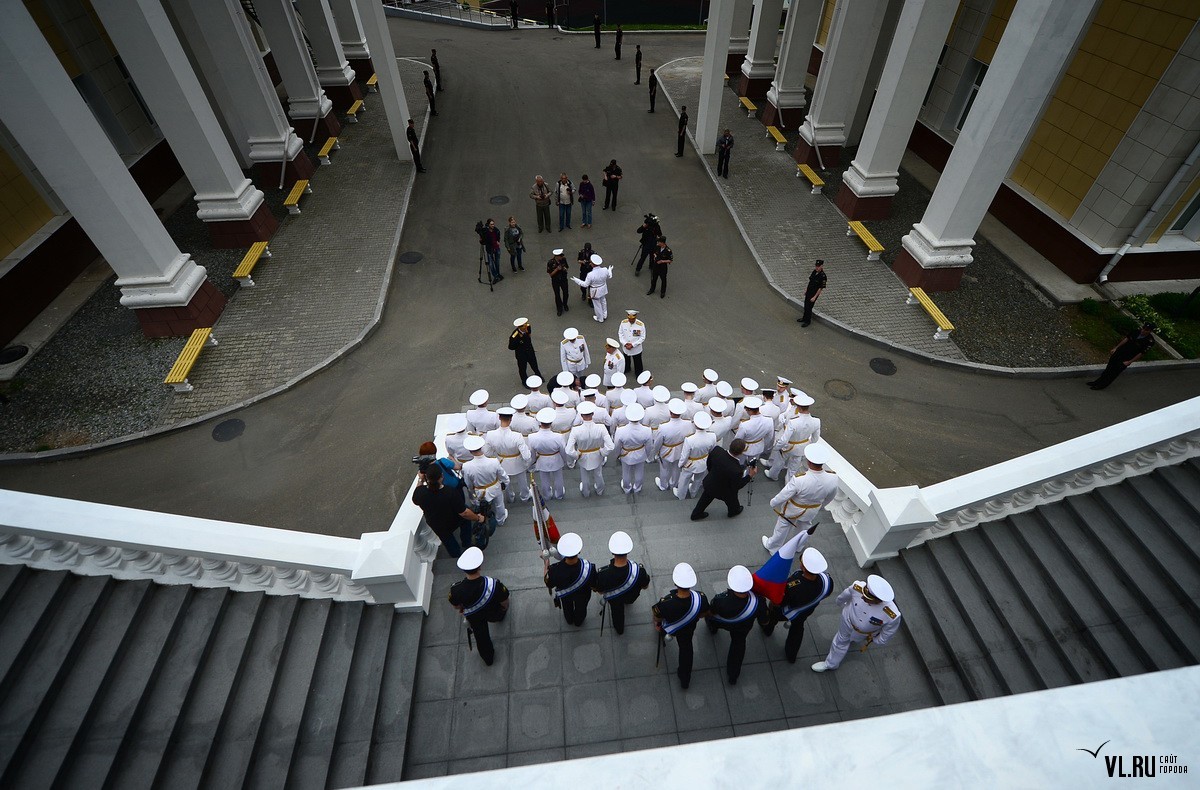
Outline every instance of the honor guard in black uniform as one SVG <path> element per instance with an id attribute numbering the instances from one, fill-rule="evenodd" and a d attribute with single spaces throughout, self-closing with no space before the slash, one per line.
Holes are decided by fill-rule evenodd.
<path id="1" fill-rule="evenodd" d="M 624 612 L 625 607 L 635 602 L 641 591 L 649 586 L 650 578 L 644 567 L 628 559 L 628 553 L 633 549 L 632 538 L 625 531 L 617 531 L 610 537 L 609 548 L 613 555 L 612 562 L 595 573 L 593 580 L 593 589 L 603 597 L 604 603 L 610 610 L 613 626 L 618 634 L 623 634 L 625 621 Z"/>
<path id="2" fill-rule="evenodd" d="M 520 377 L 523 384 L 528 380 L 527 369 L 531 368 L 534 374 L 541 378 L 541 376 L 532 342 L 530 324 L 528 318 L 522 317 L 514 320 L 514 330 L 510 335 L 508 346 L 509 350 L 514 351 Z"/>
<path id="3" fill-rule="evenodd" d="M 657 245 L 651 256 L 651 283 L 646 295 L 652 295 L 659 280 L 661 280 L 660 298 L 665 298 L 667 287 L 667 276 L 670 265 L 673 261 L 673 251 L 666 245 L 666 236 L 658 236 Z"/>
<path id="4" fill-rule="evenodd" d="M 770 635 L 778 622 L 786 620 L 789 631 L 785 643 L 785 656 L 788 663 L 795 663 L 804 633 L 804 624 L 820 602 L 832 594 L 833 582 L 827 570 L 827 561 L 817 549 L 809 547 L 804 550 L 800 558 L 801 568 L 790 576 L 786 584 L 782 605 L 772 609 L 770 622 L 763 627 L 766 634 Z"/>
<path id="5" fill-rule="evenodd" d="M 814 270 L 810 274 L 805 293 L 803 315 L 798 321 L 802 326 L 807 327 L 812 321 L 812 312 L 815 302 L 827 285 L 827 276 L 823 268 L 823 260 L 817 259 L 814 264 Z"/>
<path id="6" fill-rule="evenodd" d="M 688 563 L 678 563 L 673 570 L 672 579 L 676 587 L 652 606 L 652 614 L 655 626 L 663 640 L 673 638 L 678 642 L 679 654 L 677 674 L 683 689 L 689 688 L 693 659 L 692 639 L 697 623 L 708 612 L 709 604 L 705 595 L 693 589 L 697 582 L 696 574 Z"/>
<path id="7" fill-rule="evenodd" d="M 476 547 L 469 547 L 457 560 L 458 567 L 466 573 L 466 578 L 453 584 L 448 594 L 448 600 L 463 616 L 468 624 L 469 634 L 473 634 L 481 657 L 486 665 L 493 665 L 495 653 L 489 630 L 489 622 L 501 622 L 506 616 L 509 606 L 509 592 L 505 586 L 495 579 L 480 574 L 479 569 L 485 560 L 482 551 Z"/>
<path id="8" fill-rule="evenodd" d="M 563 560 L 553 564 L 549 567 L 544 577 L 547 587 L 553 589 L 556 605 L 560 606 L 568 624 L 581 627 L 586 618 L 592 591 L 592 583 L 595 573 L 594 567 L 588 560 L 578 557 L 583 545 L 581 537 L 575 533 L 566 533 L 561 536 L 557 544 L 557 550 Z"/>
<path id="9" fill-rule="evenodd" d="M 765 598 L 751 591 L 753 586 L 753 576 L 745 566 L 737 565 L 730 570 L 727 577 L 729 589 L 715 596 L 712 601 L 706 619 L 710 633 L 715 634 L 718 629 L 729 631 L 730 641 L 726 670 L 730 685 L 736 685 L 745 653 L 746 637 L 756 621 L 764 628 L 770 619 L 769 603 Z"/>

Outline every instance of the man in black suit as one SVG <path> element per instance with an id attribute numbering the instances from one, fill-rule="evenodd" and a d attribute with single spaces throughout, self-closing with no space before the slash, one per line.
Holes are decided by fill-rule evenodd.
<path id="1" fill-rule="evenodd" d="M 733 439 L 728 452 L 718 446 L 710 451 L 707 462 L 708 471 L 703 481 L 702 493 L 691 515 L 691 520 L 696 521 L 706 518 L 709 514 L 705 511 L 714 498 L 725 502 L 729 518 L 737 516 L 743 509 L 738 500 L 740 489 L 750 483 L 757 473 L 757 466 L 744 467 L 739 458 L 746 450 L 746 442 L 741 439 Z"/>

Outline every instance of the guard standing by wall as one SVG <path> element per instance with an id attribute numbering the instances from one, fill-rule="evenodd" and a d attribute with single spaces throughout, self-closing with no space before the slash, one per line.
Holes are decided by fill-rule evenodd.
<path id="1" fill-rule="evenodd" d="M 823 291 L 827 287 L 828 279 L 823 267 L 824 261 L 819 259 L 814 262 L 814 269 L 810 275 L 804 298 L 804 309 L 802 317 L 796 320 L 804 327 L 808 327 L 812 319 L 812 311 L 816 301 Z"/>
<path id="2" fill-rule="evenodd" d="M 640 78 L 643 56 L 639 45 L 635 45 L 635 85 L 640 83 Z"/>
<path id="3" fill-rule="evenodd" d="M 676 157 L 682 157 L 686 140 L 686 135 L 687 125 L 689 118 L 686 106 L 682 106 L 681 113 L 679 118 L 677 136 L 677 148 Z"/>
<path id="4" fill-rule="evenodd" d="M 804 633 L 804 624 L 820 602 L 831 594 L 833 587 L 831 576 L 827 572 L 827 561 L 817 549 L 810 547 L 804 549 L 800 559 L 801 568 L 788 578 L 781 607 L 772 609 L 770 622 L 763 629 L 769 637 L 778 621 L 787 621 L 788 634 L 785 641 L 785 657 L 788 663 L 795 663 Z"/>
<path id="5" fill-rule="evenodd" d="M 577 533 L 569 532 L 561 536 L 557 544 L 557 551 L 563 559 L 549 567 L 544 577 L 546 586 L 554 590 L 554 597 L 557 605 L 561 607 L 564 617 L 568 624 L 578 627 L 584 623 L 592 591 L 592 584 L 595 573 L 594 566 L 588 561 L 579 557 L 583 545 L 581 537 Z"/>
<path id="6" fill-rule="evenodd" d="M 693 659 L 692 638 L 697 624 L 710 608 L 706 595 L 693 589 L 697 583 L 696 571 L 687 563 L 678 563 L 673 570 L 672 579 L 676 587 L 652 606 L 653 623 L 664 641 L 674 638 L 678 644 L 679 652 L 677 673 L 682 689 L 689 688 Z"/>
<path id="7" fill-rule="evenodd" d="M 729 632 L 730 645 L 727 657 L 726 669 L 729 685 L 736 685 L 744 658 L 746 637 L 756 621 L 765 628 L 770 619 L 769 603 L 759 595 L 752 592 L 753 576 L 744 565 L 736 565 L 728 571 L 727 582 L 729 589 L 713 597 L 706 619 L 710 633 L 715 634 L 720 628 Z"/>
<path id="8" fill-rule="evenodd" d="M 436 85 L 437 92 L 442 92 L 444 88 L 442 75 L 440 69 L 440 64 L 436 53 L 436 49 L 431 49 L 431 65 L 433 69 Z"/>
<path id="9" fill-rule="evenodd" d="M 457 559 L 457 566 L 466 573 L 466 578 L 455 583 L 449 590 L 448 601 L 465 617 L 469 630 L 469 635 L 473 634 L 481 658 L 488 667 L 493 664 L 495 652 L 489 629 L 489 623 L 502 621 L 506 616 L 509 606 L 509 592 L 505 586 L 494 578 L 481 575 L 479 570 L 484 561 L 484 555 L 478 547 L 470 547 Z"/>
<path id="10" fill-rule="evenodd" d="M 520 377 L 523 384 L 528 380 L 527 369 L 531 369 L 540 380 L 541 376 L 531 338 L 531 327 L 528 319 L 523 316 L 514 320 L 513 324 L 515 328 L 510 335 L 508 346 L 509 350 L 514 351 Z"/>
<path id="11" fill-rule="evenodd" d="M 610 537 L 609 548 L 614 560 L 596 573 L 593 580 L 593 589 L 603 597 L 605 605 L 611 613 L 611 621 L 618 635 L 623 634 L 625 621 L 625 607 L 634 603 L 642 591 L 650 585 L 650 578 L 644 567 L 628 559 L 628 554 L 634 549 L 631 537 L 624 531 L 617 531 Z"/>
<path id="12" fill-rule="evenodd" d="M 648 87 L 650 107 L 647 113 L 654 113 L 658 86 L 658 81 L 655 69 L 651 69 L 650 72 L 648 82 Z"/>
<path id="13" fill-rule="evenodd" d="M 413 119 L 409 119 L 406 132 L 406 136 L 410 147 L 410 151 L 413 157 L 414 164 L 419 173 L 423 173 L 427 170 L 423 167 L 420 155 L 420 144 L 418 136 L 415 129 L 415 123 Z"/>

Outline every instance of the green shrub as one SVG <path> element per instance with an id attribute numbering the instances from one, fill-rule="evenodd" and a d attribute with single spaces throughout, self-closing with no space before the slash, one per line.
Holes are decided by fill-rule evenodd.
<path id="1" fill-rule="evenodd" d="M 1085 315 L 1094 316 L 1099 315 L 1101 310 L 1101 303 L 1095 299 L 1085 298 L 1079 305 L 1080 312 L 1081 312 Z"/>

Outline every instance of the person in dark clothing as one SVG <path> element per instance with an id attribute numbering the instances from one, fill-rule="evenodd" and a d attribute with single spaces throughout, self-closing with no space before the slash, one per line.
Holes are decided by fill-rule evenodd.
<path id="1" fill-rule="evenodd" d="M 594 566 L 588 561 L 578 556 L 582 548 L 582 540 L 577 533 L 564 533 L 557 542 L 557 550 L 563 560 L 549 566 L 544 576 L 545 585 L 554 591 L 556 606 L 560 606 L 567 623 L 577 627 L 582 626 L 587 616 L 587 609 L 592 593 L 592 584 L 595 572 Z"/>
<path id="2" fill-rule="evenodd" d="M 555 9 L 553 0 L 551 0 L 545 4 L 546 21 L 548 28 L 552 31 L 554 30 L 555 14 Z"/>
<path id="3" fill-rule="evenodd" d="M 734 439 L 731 443 L 728 452 L 719 446 L 715 447 L 710 451 L 707 461 L 708 470 L 702 484 L 702 492 L 690 517 L 694 522 L 708 517 L 707 508 L 714 499 L 719 499 L 726 504 L 729 518 L 735 517 L 743 511 L 738 499 L 740 489 L 753 481 L 757 471 L 757 466 L 744 467 L 738 459 L 746 450 L 746 442 L 741 439 Z"/>
<path id="4" fill-rule="evenodd" d="M 817 549 L 808 546 L 800 556 L 801 568 L 788 578 L 781 605 L 772 609 L 770 620 L 763 627 L 764 634 L 770 636 L 778 622 L 787 621 L 788 634 L 785 641 L 785 657 L 788 663 L 795 663 L 803 639 L 805 622 L 815 610 L 818 604 L 833 592 L 833 582 L 827 571 L 827 561 Z"/>
<path id="5" fill-rule="evenodd" d="M 430 106 L 432 115 L 437 117 L 436 102 L 434 88 L 429 76 L 428 71 L 423 71 L 423 78 L 424 86 Z"/>
<path id="6" fill-rule="evenodd" d="M 577 262 L 579 269 L 578 279 L 585 280 L 588 274 L 593 270 L 594 266 L 591 261 L 591 256 L 596 253 L 590 242 L 586 242 L 583 247 L 578 253 Z M 588 296 L 588 287 L 581 287 L 581 298 L 591 306 L 591 300 Z"/>
<path id="7" fill-rule="evenodd" d="M 699 619 L 705 615 L 710 607 L 704 594 L 694 590 L 697 580 L 694 569 L 688 563 L 678 563 L 673 570 L 672 579 L 676 587 L 651 607 L 655 629 L 661 634 L 660 639 L 675 638 L 679 651 L 677 673 L 682 689 L 689 688 L 693 659 L 692 637 Z"/>
<path id="8" fill-rule="evenodd" d="M 797 321 L 804 327 L 810 326 L 812 318 L 812 311 L 816 301 L 827 285 L 827 276 L 823 268 L 823 260 L 819 259 L 814 262 L 814 270 L 811 272 L 805 294 L 803 314 Z"/>
<path id="9" fill-rule="evenodd" d="M 409 119 L 406 134 L 410 149 L 417 172 L 422 173 L 427 172 L 422 165 L 420 154 L 420 146 L 413 119 Z"/>
<path id="10" fill-rule="evenodd" d="M 650 108 L 647 112 L 651 113 L 655 113 L 655 105 L 658 85 L 658 81 L 655 73 L 655 69 L 651 69 L 649 74 L 648 85 Z"/>
<path id="11" fill-rule="evenodd" d="M 443 79 L 440 69 L 440 64 L 436 53 L 436 49 L 431 49 L 431 63 L 434 73 L 434 79 L 436 83 L 436 90 L 441 93 L 444 89 Z"/>
<path id="12" fill-rule="evenodd" d="M 661 233 L 661 227 L 653 214 L 647 214 L 637 231 L 640 236 L 640 251 L 635 271 L 635 276 L 639 275 L 644 263 L 648 258 L 652 260 L 657 244 L 657 240 Z"/>
<path id="13" fill-rule="evenodd" d="M 660 299 L 665 298 L 667 287 L 667 277 L 670 265 L 673 261 L 673 252 L 666 244 L 666 236 L 659 236 L 657 240 L 658 245 L 651 258 L 651 283 L 646 295 L 652 295 L 657 284 L 661 279 Z"/>
<path id="14" fill-rule="evenodd" d="M 602 210 L 609 210 L 611 201 L 611 207 L 614 211 L 617 206 L 617 201 L 620 183 L 623 176 L 622 170 L 615 159 L 611 159 L 609 165 L 604 168 L 602 183 L 605 189 L 605 201 Z"/>
<path id="15" fill-rule="evenodd" d="M 686 106 L 682 106 L 678 124 L 676 157 L 682 157 L 686 140 L 687 125 L 689 118 Z"/>
<path id="16" fill-rule="evenodd" d="M 601 49 L 601 18 L 599 13 L 595 13 L 593 21 L 593 29 L 596 49 Z"/>
<path id="17" fill-rule="evenodd" d="M 1128 366 L 1142 357 L 1153 344 L 1152 333 L 1158 328 L 1152 324 L 1146 323 L 1139 329 L 1132 331 L 1115 346 L 1110 353 L 1110 359 L 1103 373 L 1093 381 L 1088 382 L 1088 386 L 1094 390 L 1102 390 L 1111 384 Z"/>
<path id="18" fill-rule="evenodd" d="M 615 39 L 615 60 L 621 60 L 621 50 L 623 39 L 623 27 L 619 24 L 617 25 Z"/>
<path id="19" fill-rule="evenodd" d="M 493 664 L 495 655 L 494 646 L 490 636 L 489 623 L 502 621 L 506 616 L 510 602 L 508 589 L 496 579 L 482 575 L 479 571 L 484 559 L 482 552 L 477 548 L 471 547 L 459 558 L 457 566 L 466 573 L 466 578 L 452 585 L 448 594 L 448 602 L 462 614 L 474 636 L 480 657 L 488 667 Z"/>
<path id="20" fill-rule="evenodd" d="M 521 385 L 525 383 L 528 377 L 527 370 L 531 368 L 535 375 L 542 379 L 532 342 L 530 322 L 523 317 L 514 321 L 514 329 L 509 338 L 508 349 L 515 352 Z"/>
<path id="21" fill-rule="evenodd" d="M 581 209 L 581 227 L 586 228 L 592 228 L 592 211 L 596 196 L 593 182 L 591 182 L 587 174 L 583 174 L 578 189 L 577 196 Z"/>
<path id="22" fill-rule="evenodd" d="M 487 519 L 481 514 L 477 514 L 467 506 L 463 486 L 451 487 L 443 485 L 443 469 L 438 463 L 432 463 L 423 471 L 418 473 L 418 485 L 412 496 L 413 503 L 420 507 L 431 530 L 436 534 L 451 557 L 457 558 L 463 553 L 463 547 L 471 543 L 471 522 L 483 523 Z"/>
<path id="23" fill-rule="evenodd" d="M 730 636 L 730 645 L 727 657 L 726 672 L 730 685 L 736 685 L 744 658 L 746 638 L 756 621 L 763 627 L 769 622 L 770 614 L 769 601 L 752 591 L 754 579 L 751 573 L 745 566 L 737 565 L 730 570 L 727 576 L 729 589 L 715 596 L 711 601 L 706 620 L 710 633 L 715 635 L 718 630 L 726 630 Z"/>
<path id="24" fill-rule="evenodd" d="M 563 256 L 563 249 L 554 249 L 552 258 L 547 262 L 546 271 L 550 279 L 555 298 L 557 315 L 561 316 L 564 311 L 569 311 L 568 300 L 569 293 L 568 286 L 569 279 L 567 259 Z"/>
<path id="25" fill-rule="evenodd" d="M 640 83 L 640 76 L 642 65 L 643 56 L 639 45 L 635 45 L 635 85 Z"/>
<path id="26" fill-rule="evenodd" d="M 605 605 L 611 613 L 611 621 L 618 635 L 623 634 L 625 621 L 625 607 L 635 602 L 642 591 L 650 585 L 650 577 L 644 567 L 628 559 L 628 553 L 633 550 L 632 538 L 625 531 L 617 531 L 610 537 L 609 548 L 613 555 L 612 562 L 597 572 L 593 578 L 593 589 L 603 597 Z"/>
<path id="27" fill-rule="evenodd" d="M 731 150 L 734 145 L 734 139 L 730 129 L 725 129 L 723 134 L 718 140 L 716 145 L 717 159 L 717 172 L 718 176 L 728 179 L 729 165 Z"/>
<path id="28" fill-rule="evenodd" d="M 493 282 L 498 282 L 504 279 L 499 269 L 501 241 L 501 233 L 495 223 L 494 219 L 488 218 L 479 242 L 483 245 L 489 271 Z"/>
<path id="29" fill-rule="evenodd" d="M 510 12 L 512 27 L 513 30 L 518 29 L 519 25 L 519 6 L 517 0 L 511 0 L 510 5 Z"/>

